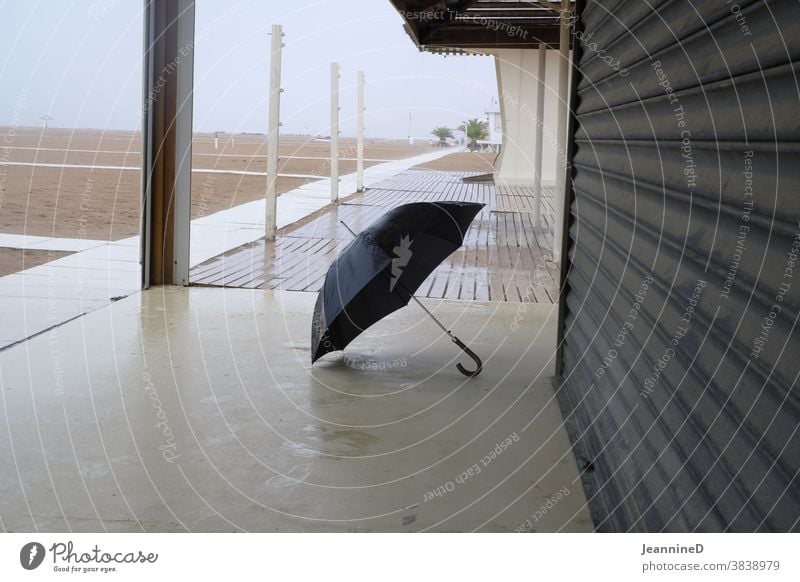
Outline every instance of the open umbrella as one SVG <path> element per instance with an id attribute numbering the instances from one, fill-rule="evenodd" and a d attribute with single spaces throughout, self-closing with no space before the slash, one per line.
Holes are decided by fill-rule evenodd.
<path id="1" fill-rule="evenodd" d="M 473 359 L 478 368 L 469 371 L 458 363 L 457 368 L 466 375 L 475 376 L 483 369 L 481 359 L 438 320 L 413 294 L 440 263 L 463 244 L 464 234 L 484 204 L 461 202 L 423 202 L 403 205 L 390 210 L 357 236 L 336 259 L 329 269 L 317 299 L 312 324 L 312 363 L 327 353 L 343 349 L 363 331 L 384 317 L 414 300 L 461 349 Z"/>

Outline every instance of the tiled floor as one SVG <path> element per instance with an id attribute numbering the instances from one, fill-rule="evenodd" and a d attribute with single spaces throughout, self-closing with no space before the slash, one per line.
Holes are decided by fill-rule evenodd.
<path id="1" fill-rule="evenodd" d="M 139 237 L 132 237 L 114 242 L 24 237 L 19 238 L 14 235 L 3 235 L 9 247 L 17 245 L 78 251 L 73 254 L 22 272 L 0 277 L 0 350 L 140 290 Z M 263 237 L 265 218 L 265 200 L 258 200 L 197 219 L 192 221 L 190 265 L 194 266 L 229 250 Z M 278 199 L 278 228 L 284 227 L 320 210 L 330 202 L 330 179 L 322 179 L 281 195 Z M 416 165 L 447 155 L 452 150 L 443 150 L 406 159 L 392 161 L 365 169 L 364 178 L 367 187 Z M 344 195 L 356 192 L 356 175 L 350 174 L 340 178 L 340 192 Z"/>
<path id="2" fill-rule="evenodd" d="M 0 233 L 0 247 L 20 249 L 78 252 L 104 245 L 108 241 L 85 239 L 58 238 L 26 235 L 8 234 Z"/>
<path id="3" fill-rule="evenodd" d="M 413 305 L 398 311 L 363 334 L 341 355 L 332 354 L 310 366 L 310 320 L 315 298 L 309 293 L 213 288 L 156 288 L 128 297 L 0 353 L 0 467 L 0 532 L 276 531 L 591 531 L 592 524 L 552 383 L 557 308 L 553 305 L 531 305 L 520 315 L 519 304 L 424 300 L 485 359 L 482 375 L 468 379 L 454 368 L 463 357 L 450 340 Z"/>

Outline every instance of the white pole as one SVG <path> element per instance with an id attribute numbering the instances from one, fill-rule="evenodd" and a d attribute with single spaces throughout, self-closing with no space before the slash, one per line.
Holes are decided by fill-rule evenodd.
<path id="1" fill-rule="evenodd" d="M 540 226 L 540 213 L 542 189 L 543 128 L 544 118 L 545 79 L 546 69 L 546 45 L 540 42 L 538 50 L 537 83 L 536 90 L 536 126 L 534 138 L 534 177 L 533 200 L 533 220 L 535 229 Z"/>
<path id="2" fill-rule="evenodd" d="M 364 71 L 358 71 L 357 77 L 358 83 L 357 110 L 357 191 L 361 193 L 364 189 L 364 179 L 363 175 L 364 169 L 364 122 L 365 100 L 364 90 L 365 86 Z"/>
<path id="3" fill-rule="evenodd" d="M 281 66 L 283 41 L 282 25 L 272 25 L 271 40 L 271 59 L 269 105 L 269 121 L 267 145 L 267 184 L 265 234 L 267 240 L 274 240 L 277 229 L 277 195 L 276 188 L 278 169 L 278 154 L 280 123 Z"/>
<path id="4" fill-rule="evenodd" d="M 569 0 L 562 0 L 561 5 L 562 9 L 560 21 L 558 89 L 557 142 L 556 195 L 554 200 L 555 212 L 554 223 L 553 254 L 555 261 L 560 258 L 563 234 L 562 229 L 567 196 L 566 171 L 566 138 L 568 105 L 569 97 L 568 93 L 569 59 L 569 10 L 570 4 Z"/>
<path id="5" fill-rule="evenodd" d="M 178 30 L 177 47 L 192 47 L 188 55 L 180 54 L 182 58 L 176 72 L 175 100 L 179 105 L 174 123 L 175 137 L 175 164 L 174 193 L 172 201 L 174 212 L 173 283 L 185 286 L 189 286 L 191 230 L 191 168 L 192 162 L 194 73 L 195 12 L 195 0 L 179 0 L 177 8 L 179 16 L 177 20 Z M 165 143 L 159 143 L 158 147 L 163 148 Z"/>
<path id="6" fill-rule="evenodd" d="M 338 63 L 331 63 L 331 134 L 330 138 L 331 150 L 331 199 L 332 203 L 337 203 L 339 195 L 339 153 L 338 149 L 339 137 L 339 67 Z"/>

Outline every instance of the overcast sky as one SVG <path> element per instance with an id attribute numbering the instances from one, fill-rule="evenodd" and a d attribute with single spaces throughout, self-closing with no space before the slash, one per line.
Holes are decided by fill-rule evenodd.
<path id="1" fill-rule="evenodd" d="M 402 28 L 402 21 L 388 0 L 238 0 L 196 0 L 196 32 L 194 124 L 196 130 L 266 132 L 269 65 L 269 34 L 272 23 L 282 24 L 286 33 L 283 66 L 282 119 L 285 133 L 328 133 L 329 124 L 329 63 L 337 60 L 341 65 L 342 133 L 354 135 L 356 70 L 364 69 L 367 79 L 367 136 L 402 137 L 408 134 L 410 113 L 412 136 L 427 136 L 434 125 L 457 126 L 464 118 L 482 116 L 496 95 L 495 69 L 490 57 L 448 57 L 419 53 Z M 136 129 L 140 123 L 141 86 L 142 0 L 0 0 L 0 125 L 38 126 L 42 115 L 51 114 L 53 127 Z"/>

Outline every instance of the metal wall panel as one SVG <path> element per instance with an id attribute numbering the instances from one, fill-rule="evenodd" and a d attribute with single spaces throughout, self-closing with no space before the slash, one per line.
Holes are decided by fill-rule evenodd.
<path id="1" fill-rule="evenodd" d="M 605 531 L 800 531 L 800 392 L 797 387 L 800 370 L 800 132 L 800 3 L 796 0 L 749 1 L 689 0 L 586 0 L 576 22 L 576 71 L 573 90 L 572 183 L 562 313 L 562 382 L 559 393 L 597 529 Z"/>

